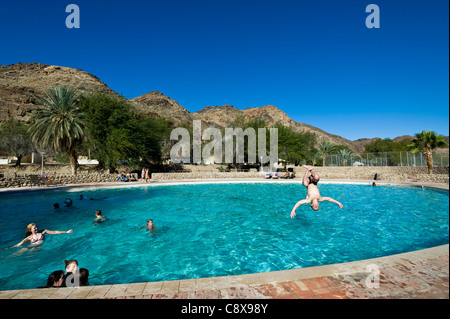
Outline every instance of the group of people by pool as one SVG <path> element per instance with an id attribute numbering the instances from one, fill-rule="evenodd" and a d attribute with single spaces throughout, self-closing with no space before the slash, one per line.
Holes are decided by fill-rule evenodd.
<path id="1" fill-rule="evenodd" d="M 48 277 L 47 283 L 44 287 L 68 287 L 88 285 L 89 270 L 82 268 L 78 268 L 78 262 L 75 260 L 64 260 L 66 272 L 59 270 L 52 272 Z M 336 204 L 343 209 L 343 204 L 329 197 L 322 197 L 317 186 L 320 179 L 318 175 L 313 169 L 313 167 L 304 165 L 306 170 L 302 182 L 303 186 L 307 188 L 307 193 L 306 198 L 297 202 L 290 213 L 291 218 L 295 217 L 297 208 L 304 204 L 309 204 L 314 211 L 319 211 L 319 202 L 328 201 Z M 46 229 L 40 232 L 35 222 L 27 225 L 25 239 L 12 247 L 19 247 L 28 242 L 30 243 L 30 248 L 42 245 L 45 239 L 45 234 L 54 235 L 73 233 L 73 228 L 66 231 L 55 231 Z M 148 219 L 146 225 L 139 228 L 140 229 L 144 228 L 152 233 L 158 232 L 152 219 Z M 94 224 L 101 223 L 107 220 L 102 214 L 101 210 L 96 210 Z M 66 207 L 71 207 L 73 203 L 71 199 L 67 198 L 64 201 Z M 94 200 L 94 198 L 90 198 L 84 195 L 80 195 L 79 200 Z M 148 170 L 143 171 L 143 177 L 148 177 Z M 54 207 L 59 209 L 59 204 L 55 202 Z"/>
<path id="2" fill-rule="evenodd" d="M 65 272 L 62 270 L 53 271 L 48 277 L 46 285 L 37 288 L 64 287 L 76 287 L 89 285 L 89 272 L 87 268 L 78 268 L 78 261 L 74 259 L 70 260 L 64 260 L 65 268 Z M 30 223 L 26 228 L 25 238 L 17 244 L 10 248 L 20 247 L 29 242 L 29 246 L 25 248 L 36 248 L 41 246 L 44 242 L 46 234 L 51 235 L 68 234 L 73 232 L 73 228 L 66 231 L 56 231 L 45 229 L 41 232 L 35 223 Z M 102 215 L 102 211 L 97 209 L 95 212 L 95 219 L 93 224 L 103 223 L 108 219 Z M 139 228 L 140 229 L 144 228 L 152 233 L 158 232 L 157 231 L 152 219 L 148 219 L 146 225 Z M 66 207 L 72 207 L 73 203 L 71 199 L 67 198 L 64 201 Z M 80 195 L 79 199 L 82 200 L 84 199 L 95 200 L 84 195 Z M 59 204 L 55 203 L 54 208 L 59 210 Z"/>
<path id="3" fill-rule="evenodd" d="M 123 173 L 119 174 L 118 173 L 117 180 L 122 182 L 137 181 L 135 175 L 130 172 L 129 172 L 125 174 Z M 151 179 L 152 175 L 150 170 L 147 168 L 143 168 L 141 172 L 141 177 L 139 180 L 139 182 L 144 182 L 148 183 Z"/>
<path id="4" fill-rule="evenodd" d="M 151 179 L 151 175 L 152 175 L 151 171 L 147 168 L 148 169 L 144 168 L 143 168 L 141 172 L 141 177 L 140 182 L 144 182 L 148 183 Z"/>
<path id="5" fill-rule="evenodd" d="M 127 172 L 126 174 L 122 173 L 117 176 L 117 180 L 122 182 L 137 181 L 135 177 L 131 172 Z"/>
<path id="6" fill-rule="evenodd" d="M 70 287 L 74 287 L 89 286 L 89 270 L 85 268 L 79 268 L 78 261 L 73 259 L 71 260 L 64 260 L 65 268 L 65 272 L 62 270 L 57 270 L 52 272 L 48 277 L 46 285 L 37 288 L 47 288 Z"/>
<path id="7" fill-rule="evenodd" d="M 66 272 L 59 270 L 52 272 L 48 277 L 46 285 L 38 288 L 63 287 L 88 286 L 89 271 L 84 268 L 78 268 L 78 262 L 75 260 L 64 260 Z M 29 248 L 38 247 L 42 245 L 45 239 L 45 234 L 55 235 L 72 233 L 73 229 L 65 231 L 54 231 L 46 229 L 40 232 L 36 224 L 31 222 L 26 229 L 26 234 L 24 239 L 12 247 L 19 247 L 28 242 L 30 242 Z"/>

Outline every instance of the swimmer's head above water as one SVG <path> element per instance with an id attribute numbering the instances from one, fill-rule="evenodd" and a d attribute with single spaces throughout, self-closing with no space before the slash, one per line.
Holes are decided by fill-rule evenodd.
<path id="1" fill-rule="evenodd" d="M 78 269 L 78 264 L 77 260 L 64 260 L 65 267 L 66 273 L 70 273 L 68 272 L 75 273 Z"/>
<path id="2" fill-rule="evenodd" d="M 26 229 L 26 233 L 25 237 L 27 237 L 34 233 L 37 233 L 38 232 L 38 228 L 35 223 L 29 223 L 31 224 L 27 225 Z"/>

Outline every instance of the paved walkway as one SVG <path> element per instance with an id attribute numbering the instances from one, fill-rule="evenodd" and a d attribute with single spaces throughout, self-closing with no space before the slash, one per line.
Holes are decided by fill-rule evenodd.
<path id="1" fill-rule="evenodd" d="M 419 251 L 384 257 L 347 263 L 265 273 L 244 275 L 144 283 L 111 285 L 68 288 L 18 290 L 0 291 L 0 299 L 190 299 L 265 299 L 269 298 L 334 299 L 396 298 L 404 299 L 424 298 L 449 299 L 449 244 Z"/>

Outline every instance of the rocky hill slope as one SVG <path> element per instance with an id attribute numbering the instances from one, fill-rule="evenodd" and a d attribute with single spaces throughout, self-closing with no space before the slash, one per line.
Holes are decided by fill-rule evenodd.
<path id="1" fill-rule="evenodd" d="M 221 127 L 226 127 L 228 124 L 233 122 L 238 116 L 242 116 L 246 121 L 258 118 L 264 120 L 270 125 L 277 123 L 281 123 L 286 126 L 291 128 L 295 131 L 301 133 L 312 133 L 316 135 L 316 138 L 319 143 L 326 139 L 330 141 L 333 144 L 338 144 L 345 145 L 357 153 L 364 151 L 364 146 L 356 144 L 351 141 L 339 136 L 328 133 L 316 127 L 304 123 L 300 123 L 293 120 L 284 112 L 277 107 L 276 106 L 268 105 L 257 108 L 249 108 L 242 110 L 240 110 L 230 105 L 225 105 L 223 106 L 209 106 L 199 111 L 192 113 L 192 117 L 195 119 L 199 119 L 210 125 L 214 125 Z"/>
<path id="2" fill-rule="evenodd" d="M 190 112 L 180 105 L 174 100 L 157 91 L 153 91 L 148 93 L 130 100 L 135 103 L 138 110 L 148 115 L 164 117 L 165 118 L 172 119 L 175 123 L 190 122 L 192 121 L 192 117 Z"/>
<path id="3" fill-rule="evenodd" d="M 71 86 L 86 94 L 97 92 L 118 96 L 120 95 L 111 89 L 94 75 L 81 70 L 67 67 L 48 65 L 37 63 L 19 63 L 0 67 L 0 124 L 11 117 L 25 122 L 31 114 L 30 108 L 36 104 L 37 100 L 35 94 L 42 95 L 44 90 L 61 85 Z M 216 106 L 208 106 L 199 111 L 191 113 L 174 100 L 157 91 L 153 91 L 128 101 L 138 110 L 148 115 L 164 117 L 173 120 L 175 124 L 184 123 L 190 123 L 194 120 L 200 120 L 204 123 L 203 128 L 213 125 L 217 127 L 225 127 L 235 121 L 237 117 L 243 117 L 246 121 L 259 118 L 264 120 L 270 125 L 280 122 L 298 132 L 303 133 L 314 133 L 319 143 L 327 138 L 332 144 L 346 145 L 356 153 L 362 152 L 365 145 L 375 139 L 360 139 L 352 142 L 340 136 L 331 134 L 310 125 L 294 121 L 284 112 L 275 106 L 268 105 L 257 108 L 249 108 L 240 110 L 230 105 Z"/>
<path id="4" fill-rule="evenodd" d="M 36 104 L 37 100 L 35 94 L 41 95 L 52 86 L 67 85 L 75 88 L 83 93 L 100 92 L 118 96 L 120 95 L 115 92 L 93 75 L 78 69 L 58 66 L 47 65 L 39 63 L 20 63 L 12 65 L 0 66 L 0 123 L 5 120 L 12 117 L 22 120 L 27 120 L 30 114 L 30 108 Z"/>

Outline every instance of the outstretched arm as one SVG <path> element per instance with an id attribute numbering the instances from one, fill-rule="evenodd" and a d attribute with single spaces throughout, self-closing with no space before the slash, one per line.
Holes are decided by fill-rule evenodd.
<path id="1" fill-rule="evenodd" d="M 25 242 L 29 241 L 31 236 L 27 236 L 29 237 L 24 238 L 21 242 L 11 247 L 18 247 L 25 243 Z"/>
<path id="2" fill-rule="evenodd" d="M 58 231 L 44 230 L 45 233 L 54 235 L 59 234 L 67 233 L 71 233 L 74 231 L 71 229 L 67 231 Z"/>
<path id="3" fill-rule="evenodd" d="M 296 215 L 295 211 L 298 207 L 302 205 L 302 204 L 309 203 L 312 201 L 308 199 L 303 199 L 296 203 L 296 204 L 292 210 L 290 216 L 292 218 L 294 218 Z"/>
<path id="4" fill-rule="evenodd" d="M 339 205 L 340 208 L 343 208 L 343 204 L 342 204 L 339 202 L 329 197 L 322 197 L 320 201 L 328 201 L 336 204 Z"/>

